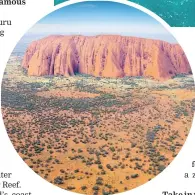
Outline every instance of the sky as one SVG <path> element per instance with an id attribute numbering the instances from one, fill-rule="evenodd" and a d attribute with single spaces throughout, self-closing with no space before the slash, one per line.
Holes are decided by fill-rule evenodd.
<path id="1" fill-rule="evenodd" d="M 64 7 L 48 15 L 37 23 L 34 27 L 30 29 L 28 34 L 33 35 L 52 35 L 56 34 L 73 35 L 85 35 L 89 36 L 105 34 L 118 35 L 131 36 L 147 38 L 163 40 L 169 42 L 176 42 L 172 35 L 158 22 L 150 16 L 143 12 L 137 9 L 124 4 L 117 3 L 113 2 L 93 1 L 88 1 L 74 4 Z"/>

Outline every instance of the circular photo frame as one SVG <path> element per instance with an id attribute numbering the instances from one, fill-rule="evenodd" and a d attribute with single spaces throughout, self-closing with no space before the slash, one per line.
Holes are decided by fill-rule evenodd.
<path id="1" fill-rule="evenodd" d="M 83 194 L 113 194 L 133 189 L 151 180 L 165 169 L 177 155 L 184 144 L 190 130 L 194 113 L 193 107 L 195 100 L 194 81 L 190 65 L 182 48 L 168 30 L 168 26 L 165 22 L 156 20 L 155 14 L 142 11 L 132 6 L 127 2 L 101 1 L 84 1 L 71 3 L 47 15 L 32 27 L 23 37 L 16 46 L 7 64 L 2 83 L 2 111 L 4 123 L 10 139 L 18 153 L 31 169 L 46 180 L 63 189 Z"/>

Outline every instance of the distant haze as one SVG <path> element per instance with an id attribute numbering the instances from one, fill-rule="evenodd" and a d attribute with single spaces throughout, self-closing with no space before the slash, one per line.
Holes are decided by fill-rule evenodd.
<path id="1" fill-rule="evenodd" d="M 20 42 L 17 46 L 14 51 L 17 52 L 23 52 L 31 41 L 39 39 L 49 35 L 59 34 L 66 35 L 88 35 L 88 36 L 105 34 L 130 36 L 155 39 L 166 41 L 172 43 L 176 43 L 176 41 L 172 35 L 157 21 L 153 18 L 147 14 L 135 8 L 120 3 L 110 2 L 98 2 L 90 1 L 88 2 L 83 2 L 70 5 L 57 10 L 50 14 L 45 17 L 41 20 L 29 30 L 27 34 L 22 38 Z"/>

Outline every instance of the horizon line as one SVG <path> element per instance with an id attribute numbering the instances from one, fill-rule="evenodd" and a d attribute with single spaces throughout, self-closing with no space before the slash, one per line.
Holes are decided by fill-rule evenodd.
<path id="1" fill-rule="evenodd" d="M 49 37 L 56 36 L 63 36 L 61 37 L 70 36 L 77 36 L 90 37 L 107 36 L 116 36 L 125 37 L 134 38 L 150 40 L 156 41 L 160 41 L 165 42 L 171 44 L 179 44 L 177 40 L 174 37 L 174 41 L 170 41 L 157 38 L 148 37 L 132 35 L 120 34 L 108 34 L 110 33 L 97 34 L 93 33 L 95 34 L 90 33 L 82 34 L 77 34 L 73 33 L 75 34 L 68 33 L 64 34 L 62 33 L 56 34 L 58 33 L 54 34 L 40 33 L 35 34 L 37 33 L 29 33 L 28 35 L 24 35 L 22 38 L 26 36 L 34 35 L 45 36 L 41 38 L 39 38 L 36 40 L 35 41 Z"/>

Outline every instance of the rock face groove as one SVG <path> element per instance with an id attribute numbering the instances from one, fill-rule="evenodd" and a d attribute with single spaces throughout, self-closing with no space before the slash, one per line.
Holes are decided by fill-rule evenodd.
<path id="1" fill-rule="evenodd" d="M 24 57 L 22 66 L 28 70 L 28 75 L 40 76 L 49 75 L 58 75 L 71 76 L 80 73 L 92 75 L 98 77 L 108 77 L 115 78 L 127 76 L 146 76 L 161 80 L 166 80 L 178 74 L 187 74 L 192 72 L 188 61 L 181 47 L 177 44 L 171 44 L 163 41 L 140 38 L 120 36 L 116 35 L 101 35 L 99 36 L 51 36 L 31 43 L 26 52 Z"/>

